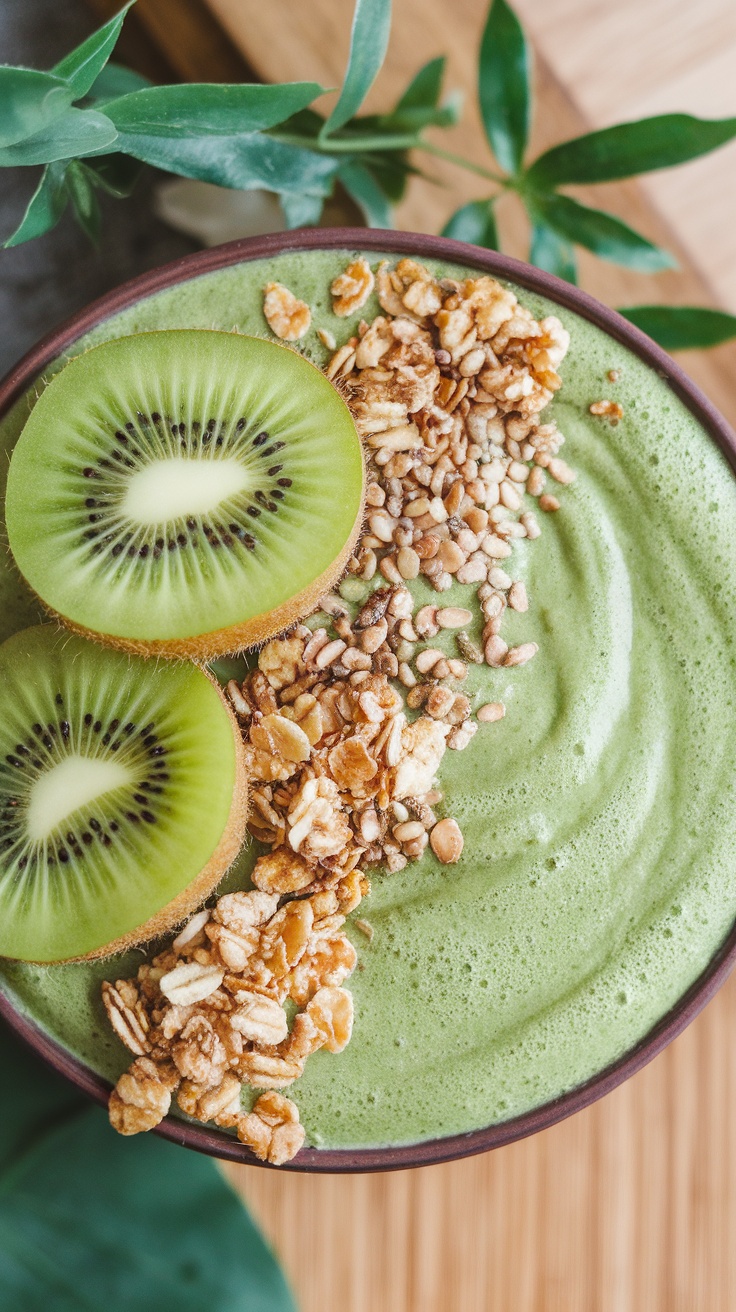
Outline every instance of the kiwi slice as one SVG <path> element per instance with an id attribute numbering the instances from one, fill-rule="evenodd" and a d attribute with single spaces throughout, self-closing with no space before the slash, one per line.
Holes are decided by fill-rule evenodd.
<path id="1" fill-rule="evenodd" d="M 212 330 L 166 330 L 117 339 L 93 348 L 68 363 L 42 393 L 25 426 L 11 460 L 6 501 L 6 520 L 11 549 L 22 574 L 50 611 L 72 629 L 134 653 L 208 659 L 267 639 L 308 613 L 345 568 L 360 529 L 363 503 L 363 462 L 359 438 L 346 402 L 316 366 L 289 348 L 265 340 Z"/>
<path id="2" fill-rule="evenodd" d="M 242 738 L 217 686 L 196 664 L 151 662 L 96 645 L 47 625 L 17 633 L 0 647 L 0 956 L 45 963 L 102 956 L 154 937 L 182 919 L 205 898 L 237 854 L 244 835 L 246 800 Z"/>

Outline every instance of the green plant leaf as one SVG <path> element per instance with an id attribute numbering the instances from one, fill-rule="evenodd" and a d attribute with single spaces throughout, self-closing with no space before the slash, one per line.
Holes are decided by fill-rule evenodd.
<path id="1" fill-rule="evenodd" d="M 462 108 L 462 93 L 453 93 L 441 106 L 440 99 L 446 61 L 443 55 L 430 61 L 419 70 L 391 112 L 376 119 L 377 126 L 392 131 L 419 131 L 428 126 L 451 126 L 458 122 Z"/>
<path id="2" fill-rule="evenodd" d="M 493 0 L 481 42 L 479 66 L 479 102 L 485 131 L 495 156 L 502 168 L 514 176 L 520 171 L 529 133 L 531 110 L 530 64 L 528 47 L 521 24 L 505 0 Z"/>
<path id="3" fill-rule="evenodd" d="M 233 137 L 271 128 L 305 107 L 324 89 L 311 81 L 276 85 L 259 85 L 191 84 L 149 87 L 105 103 L 105 112 L 124 136 L 160 137 L 164 139 Z"/>
<path id="4" fill-rule="evenodd" d="M 643 272 L 655 272 L 675 267 L 675 261 L 669 253 L 651 243 L 613 215 L 583 205 L 567 196 L 556 194 L 541 195 L 537 193 L 529 197 L 530 209 L 542 219 L 545 224 L 566 241 L 584 246 L 603 259 Z"/>
<path id="5" fill-rule="evenodd" d="M 67 168 L 66 181 L 67 187 L 77 221 L 94 245 L 98 244 L 101 225 L 101 213 L 98 199 L 95 193 L 95 176 L 92 170 L 87 169 L 80 161 L 72 161 Z"/>
<path id="6" fill-rule="evenodd" d="M 72 1312 L 155 1308 L 158 1312 L 294 1312 L 293 1302 L 275 1261 L 245 1211 L 212 1162 L 154 1136 L 127 1139 L 116 1135 L 99 1109 L 81 1113 L 42 1139 L 0 1180 L 0 1283 L 6 1307 L 31 1312 Z"/>
<path id="7" fill-rule="evenodd" d="M 643 305 L 619 309 L 619 313 L 667 350 L 705 349 L 736 338 L 736 316 L 724 312 L 701 307 L 681 306 Z"/>
<path id="8" fill-rule="evenodd" d="M 533 224 L 529 259 L 532 264 L 573 284 L 577 282 L 577 271 L 575 253 L 573 245 L 561 237 L 541 220 L 532 216 Z"/>
<path id="9" fill-rule="evenodd" d="M 124 154 L 107 154 L 94 157 L 94 162 L 88 161 L 86 165 L 88 172 L 94 173 L 94 184 L 115 198 L 125 198 L 131 194 L 142 170 L 142 163 Z"/>
<path id="10" fill-rule="evenodd" d="M 93 101 L 96 106 L 102 105 L 110 100 L 121 98 L 129 94 L 146 88 L 151 85 L 148 79 L 136 72 L 122 65 L 110 62 L 102 70 L 90 88 L 88 95 L 88 100 Z"/>
<path id="11" fill-rule="evenodd" d="M 109 59 L 116 44 L 125 18 L 135 0 L 129 0 L 123 9 L 57 64 L 52 71 L 54 75 L 66 81 L 72 90 L 74 99 L 79 100 L 87 94 Z"/>
<path id="12" fill-rule="evenodd" d="M 606 182 L 675 166 L 714 150 L 736 137 L 736 118 L 705 120 L 685 114 L 668 114 L 620 124 L 573 139 L 547 151 L 534 162 L 527 175 L 534 187 L 547 188 L 567 184 Z"/>
<path id="13" fill-rule="evenodd" d="M 0 1034 L 0 1305 L 14 1312 L 134 1312 L 147 1308 L 168 1312 L 295 1312 L 294 1303 L 272 1254 L 212 1161 L 150 1135 L 122 1139 L 111 1130 L 105 1115 L 47 1067 L 3 1026 Z"/>
<path id="14" fill-rule="evenodd" d="M 63 113 L 72 103 L 74 93 L 66 83 L 51 74 L 23 68 L 0 66 L 0 148 L 10 146 L 40 131 L 58 115 Z"/>
<path id="15" fill-rule="evenodd" d="M 324 205 L 324 197 L 300 193 L 285 193 L 280 196 L 280 202 L 289 229 L 311 226 L 315 226 L 319 221 Z"/>
<path id="16" fill-rule="evenodd" d="M 391 205 L 379 182 L 368 166 L 361 160 L 346 160 L 340 166 L 338 177 L 344 188 L 363 214 L 368 226 L 379 228 L 390 228 L 392 224 Z"/>
<path id="17" fill-rule="evenodd" d="M 395 114 L 403 110 L 434 108 L 439 104 L 446 65 L 446 56 L 439 56 L 429 61 L 419 69 L 396 104 Z"/>
<path id="18" fill-rule="evenodd" d="M 323 139 L 343 126 L 357 114 L 383 62 L 388 44 L 391 20 L 391 0 L 356 0 L 352 27 L 349 60 L 342 88 L 337 102 L 323 127 L 321 135 Z"/>
<path id="19" fill-rule="evenodd" d="M 3 244 L 5 248 L 16 246 L 42 235 L 56 226 L 65 211 L 69 198 L 65 180 L 66 162 L 60 162 L 47 165 L 19 225 L 13 233 Z"/>
<path id="20" fill-rule="evenodd" d="M 212 137 L 205 129 L 200 136 L 166 137 L 121 133 L 118 139 L 119 149 L 137 159 L 173 173 L 236 189 L 260 187 L 279 193 L 305 193 L 325 196 L 329 194 L 339 165 L 338 161 L 257 133 Z"/>
<path id="21" fill-rule="evenodd" d="M 406 152 L 385 151 L 387 152 L 375 152 L 361 160 L 368 170 L 390 204 L 397 204 L 405 195 L 408 178 L 412 175 L 420 176 L 420 171 L 410 163 Z"/>
<path id="22" fill-rule="evenodd" d="M 0 1021 L 0 1068 L 2 1075 L 0 1082 L 0 1182 L 5 1169 L 64 1119 L 88 1107 L 89 1103 L 75 1088 L 43 1063 L 4 1023 Z"/>
<path id="23" fill-rule="evenodd" d="M 0 166 L 13 166 L 51 163 L 58 160 L 94 154 L 107 148 L 116 140 L 117 132 L 111 121 L 104 115 L 96 111 L 71 108 L 56 118 L 41 131 L 17 144 L 0 149 Z"/>
<path id="24" fill-rule="evenodd" d="M 499 241 L 492 200 L 470 201 L 455 211 L 442 230 L 442 235 L 488 249 L 499 249 Z"/>

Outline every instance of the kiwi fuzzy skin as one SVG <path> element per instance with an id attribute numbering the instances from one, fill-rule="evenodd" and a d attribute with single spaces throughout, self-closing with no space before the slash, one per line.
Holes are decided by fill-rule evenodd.
<path id="1" fill-rule="evenodd" d="M 199 875 L 169 903 L 142 925 L 122 936 L 84 955 L 53 962 L 37 961 L 23 964 L 47 965 L 71 964 L 105 959 L 143 945 L 170 932 L 198 909 L 221 880 L 239 854 L 245 841 L 249 793 L 244 740 L 236 717 L 216 680 L 205 670 L 205 674 L 216 688 L 230 720 L 236 749 L 236 775 L 232 802 L 227 823 L 217 847 Z"/>
<path id="2" fill-rule="evenodd" d="M 306 588 L 273 610 L 261 613 L 233 626 L 188 638 L 157 639 L 146 641 L 107 634 L 81 626 L 62 614 L 46 606 L 41 597 L 37 598 L 49 616 L 77 635 L 134 655 L 206 662 L 221 656 L 234 655 L 262 644 L 299 622 L 313 611 L 321 599 L 342 576 L 361 534 L 365 512 L 365 473 L 364 469 L 361 503 L 348 541 L 330 566 Z"/>

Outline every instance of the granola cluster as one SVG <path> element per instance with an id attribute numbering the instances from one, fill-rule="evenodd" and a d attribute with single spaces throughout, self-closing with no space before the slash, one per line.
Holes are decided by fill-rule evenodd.
<path id="1" fill-rule="evenodd" d="M 123 1134 L 151 1128 L 167 1113 L 172 1095 L 189 1117 L 233 1128 L 260 1158 L 278 1165 L 294 1156 L 305 1139 L 296 1105 L 280 1092 L 301 1075 L 307 1057 L 319 1048 L 338 1053 L 349 1043 L 353 1000 L 344 985 L 357 964 L 357 952 L 344 932 L 345 920 L 370 890 L 367 871 L 376 865 L 395 873 L 430 849 L 447 866 L 462 855 L 463 837 L 455 818 L 435 814 L 443 799 L 436 778 L 445 750 L 464 750 L 481 726 L 504 718 L 503 702 L 474 707 L 462 688 L 471 662 L 511 668 L 527 663 L 538 651 L 534 641 L 510 648 L 500 634 L 505 610 L 528 610 L 525 583 L 508 572 L 515 539 L 539 537 L 540 526 L 524 497 L 536 498 L 541 511 L 555 511 L 561 503 L 545 489 L 547 477 L 565 486 L 575 475 L 558 454 L 564 439 L 554 423 L 539 423 L 539 415 L 561 385 L 558 370 L 569 343 L 568 333 L 552 315 L 539 322 L 495 279 L 438 280 L 412 259 L 374 271 L 358 258 L 331 285 L 336 315 L 356 314 L 376 286 L 382 313 L 336 350 L 326 371 L 346 392 L 365 443 L 368 473 L 366 526 L 339 593 L 326 596 L 311 621 L 264 645 L 255 670 L 227 690 L 243 731 L 251 783 L 250 832 L 269 849 L 255 861 L 251 891 L 228 894 L 193 917 L 165 952 L 139 968 L 137 978 L 102 986 L 111 1026 L 137 1058 L 110 1098 L 110 1120 Z M 309 325 L 309 310 L 286 289 L 269 283 L 263 309 L 275 335 L 294 341 Z M 456 583 L 473 585 L 484 620 L 481 648 L 467 635 L 475 610 L 460 605 L 416 604 L 407 583 L 421 575 L 439 595 Z M 249 1113 L 240 1106 L 241 1084 L 264 1090 Z M 442 632 L 454 634 L 457 657 L 432 643 Z M 351 601 L 370 584 L 373 589 L 356 614 Z M 353 921 L 369 941 L 374 931 L 366 920 Z"/>
<path id="2" fill-rule="evenodd" d="M 187 1116 L 234 1129 L 240 1140 L 274 1165 L 295 1155 L 305 1136 L 295 1104 L 285 1098 L 259 1098 L 250 1114 L 241 1107 L 241 1085 L 272 1091 L 287 1087 L 302 1074 L 307 1056 L 321 1047 L 337 1054 L 350 1040 L 353 1012 L 351 994 L 341 986 L 356 964 L 355 950 L 340 928 L 362 894 L 360 873 L 356 871 L 310 896 L 280 904 L 280 893 L 255 890 L 225 894 L 213 908 L 197 912 L 165 951 L 139 967 L 136 978 L 102 983 L 102 997 L 112 1028 L 137 1058 L 110 1095 L 110 1123 L 126 1136 L 153 1128 L 168 1113 L 173 1095 Z M 284 880 L 264 877 L 264 882 L 280 885 Z M 279 1113 L 279 1123 L 268 1119 Z"/>

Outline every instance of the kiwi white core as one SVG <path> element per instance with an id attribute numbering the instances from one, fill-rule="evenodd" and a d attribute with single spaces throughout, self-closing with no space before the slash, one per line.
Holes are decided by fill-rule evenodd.
<path id="1" fill-rule="evenodd" d="M 77 811 L 118 788 L 133 782 L 134 775 L 128 767 L 115 761 L 88 757 L 75 754 L 68 756 L 39 777 L 33 784 L 29 799 L 26 820 L 28 836 L 34 843 L 43 841 L 60 825 Z"/>
<path id="2" fill-rule="evenodd" d="M 224 501 L 246 490 L 251 482 L 248 471 L 237 458 L 188 459 L 183 457 L 168 457 L 153 461 L 132 474 L 128 480 L 122 509 L 128 517 L 139 524 L 160 524 L 189 515 L 208 515 Z"/>

